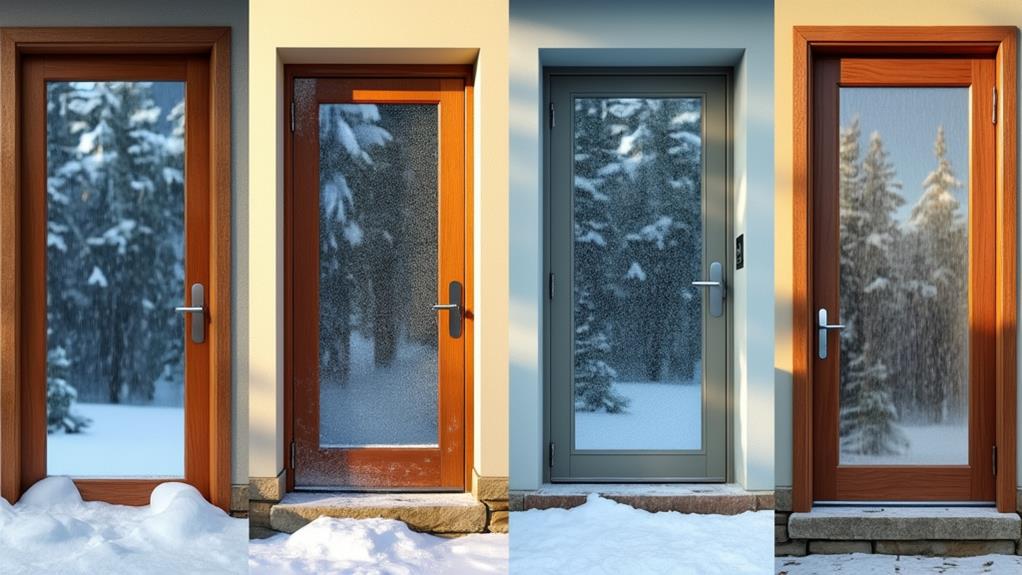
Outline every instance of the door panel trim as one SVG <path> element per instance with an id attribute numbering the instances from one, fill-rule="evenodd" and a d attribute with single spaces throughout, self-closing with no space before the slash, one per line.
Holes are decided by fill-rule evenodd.
<path id="1" fill-rule="evenodd" d="M 0 198 L 0 319 L 0 451 L 4 459 L 0 471 L 0 494 L 13 502 L 45 472 L 45 449 L 38 449 L 39 433 L 29 428 L 45 418 L 45 408 L 32 404 L 30 382 L 21 382 L 28 372 L 26 362 L 33 360 L 23 340 L 23 331 L 31 328 L 20 308 L 29 268 L 23 260 L 29 228 L 21 223 L 26 204 L 22 196 L 21 96 L 25 55 L 40 54 L 70 63 L 79 58 L 105 58 L 113 62 L 159 59 L 172 54 L 190 62 L 184 71 L 189 81 L 201 83 L 210 114 L 195 129 L 205 133 L 203 158 L 208 158 L 208 179 L 198 182 L 189 177 L 188 186 L 202 185 L 208 192 L 208 222 L 202 222 L 210 237 L 209 261 L 205 263 L 211 297 L 207 302 L 209 327 L 209 387 L 189 402 L 190 417 L 201 417 L 206 436 L 187 439 L 186 450 L 200 450 L 202 459 L 184 472 L 211 503 L 228 510 L 231 496 L 231 298 L 230 231 L 231 227 L 230 56 L 230 29 L 221 27 L 171 28 L 3 28 L 0 32 Z M 94 480 L 77 480 L 82 497 L 126 504 L 146 504 L 152 487 L 165 480 L 156 479 Z M 193 409 L 193 403 L 202 403 L 201 409 Z"/>
<path id="2" fill-rule="evenodd" d="M 793 248 L 792 348 L 793 412 L 793 511 L 809 512 L 814 500 L 814 469 L 819 467 L 813 455 L 815 417 L 813 375 L 815 340 L 812 279 L 814 263 L 811 240 L 813 232 L 813 170 L 816 160 L 811 136 L 816 129 L 812 103 L 816 61 L 822 56 L 848 56 L 885 57 L 926 56 L 931 57 L 994 56 L 998 101 L 996 133 L 996 291 L 994 336 L 996 361 L 995 394 L 995 443 L 998 448 L 998 474 L 994 480 L 997 505 L 1002 513 L 1015 510 L 1016 340 L 1016 147 L 1016 71 L 1017 29 L 1010 27 L 795 27 L 793 31 Z"/>

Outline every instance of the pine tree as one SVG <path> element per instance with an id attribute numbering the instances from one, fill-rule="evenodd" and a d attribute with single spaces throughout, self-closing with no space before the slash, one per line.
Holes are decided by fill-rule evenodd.
<path id="1" fill-rule="evenodd" d="M 869 150 L 860 165 L 860 127 L 856 118 L 849 127 L 841 131 L 839 155 L 840 184 L 840 269 L 841 320 L 846 326 L 840 335 L 841 349 L 840 432 L 842 452 L 874 455 L 898 453 L 907 447 L 907 441 L 897 426 L 898 416 L 891 393 L 891 375 L 885 356 L 889 325 L 885 323 L 893 314 L 890 308 L 896 278 L 891 252 L 900 235 L 893 214 L 903 202 L 893 169 L 879 133 L 871 134 Z"/>

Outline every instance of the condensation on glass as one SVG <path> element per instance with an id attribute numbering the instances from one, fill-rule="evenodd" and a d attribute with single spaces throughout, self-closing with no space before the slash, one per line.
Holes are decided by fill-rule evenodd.
<path id="1" fill-rule="evenodd" d="M 321 447 L 358 447 L 379 446 L 434 447 L 438 445 L 438 319 L 430 307 L 438 302 L 437 285 L 438 270 L 439 106 L 423 104 L 326 104 L 319 107 L 320 162 L 319 275 L 319 435 Z"/>
<path id="2" fill-rule="evenodd" d="M 184 158 L 185 86 L 183 82 L 48 82 L 46 88 L 47 201 L 46 274 L 47 304 L 47 473 L 85 477 L 182 477 L 184 473 L 184 322 L 173 308 L 184 304 Z"/>
<path id="3" fill-rule="evenodd" d="M 844 465 L 933 465 L 968 464 L 969 360 L 968 284 L 969 222 L 969 90 L 965 88 L 840 88 L 840 320 L 847 326 L 840 334 L 840 463 Z"/>
<path id="4" fill-rule="evenodd" d="M 584 450 L 693 450 L 702 448 L 703 403 L 702 382 L 702 294 L 690 282 L 701 279 L 703 254 L 702 191 L 702 98 L 693 97 L 663 98 L 624 98 L 590 97 L 574 99 L 573 225 L 574 417 L 574 448 Z"/>

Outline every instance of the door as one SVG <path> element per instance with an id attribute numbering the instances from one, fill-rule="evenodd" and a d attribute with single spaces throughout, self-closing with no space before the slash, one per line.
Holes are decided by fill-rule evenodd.
<path id="1" fill-rule="evenodd" d="M 465 81 L 459 78 L 331 78 L 297 77 L 293 84 L 294 109 L 292 213 L 292 315 L 294 483 L 297 488 L 464 490 L 465 486 L 466 334 L 468 323 L 466 272 Z"/>
<path id="2" fill-rule="evenodd" d="M 20 104 L 21 213 L 21 322 L 23 379 L 22 490 L 48 474 L 72 476 L 85 498 L 135 504 L 147 503 L 153 486 L 165 480 L 186 481 L 211 497 L 214 449 L 222 440 L 211 419 L 213 341 L 226 342 L 225 323 L 211 323 L 211 308 L 221 284 L 212 284 L 211 225 L 211 117 L 209 56 L 74 56 L 24 55 L 21 62 Z"/>
<path id="3" fill-rule="evenodd" d="M 722 481 L 726 480 L 729 251 L 727 198 L 729 182 L 728 75 L 707 73 L 694 75 L 550 75 L 548 85 L 550 110 L 548 222 L 549 422 L 549 476 L 552 481 Z"/>
<path id="4" fill-rule="evenodd" d="M 996 247 L 995 61 L 991 58 L 828 58 L 814 62 L 811 262 L 813 313 L 814 500 L 818 501 L 994 501 L 994 480 Z"/>

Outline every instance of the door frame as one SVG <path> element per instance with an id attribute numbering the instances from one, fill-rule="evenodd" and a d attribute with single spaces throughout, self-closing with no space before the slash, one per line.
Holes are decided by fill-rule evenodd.
<path id="1" fill-rule="evenodd" d="M 36 470 L 45 468 L 45 461 L 39 462 L 40 450 L 33 444 L 32 435 L 25 430 L 28 394 L 22 379 L 25 346 L 20 342 L 24 326 L 19 302 L 22 285 L 21 162 L 20 103 L 22 84 L 22 55 L 30 54 L 103 56 L 136 54 L 155 55 L 197 55 L 209 60 L 209 198 L 210 268 L 209 331 L 210 383 L 208 399 L 208 427 L 207 463 L 200 491 L 213 504 L 225 510 L 230 508 L 231 490 L 231 232 L 230 28 L 218 27 L 73 28 L 0 28 L 0 279 L 0 453 L 4 454 L 0 471 L 0 494 L 11 502 L 16 501 L 30 484 L 39 479 Z M 132 479 L 76 480 L 83 498 L 130 505 L 147 505 L 152 488 L 163 480 Z"/>
<path id="2" fill-rule="evenodd" d="M 282 105 L 278 125 L 283 134 L 283 211 L 284 241 L 283 274 L 283 310 L 284 371 L 283 408 L 284 422 L 281 440 L 286 491 L 295 491 L 295 456 L 294 411 L 295 401 L 293 337 L 294 332 L 293 311 L 295 293 L 293 261 L 294 207 L 294 191 L 293 132 L 289 129 L 295 79 L 306 77 L 322 78 L 397 79 L 421 78 L 436 79 L 450 78 L 464 80 L 465 126 L 465 175 L 465 230 L 464 251 L 465 265 L 463 334 L 465 350 L 464 431 L 464 490 L 470 492 L 473 478 L 474 430 L 474 227 L 474 66 L 467 65 L 339 64 L 285 64 Z"/>
<path id="3" fill-rule="evenodd" d="M 1016 204 L 1017 200 L 1016 87 L 1017 29 L 1013 27 L 939 27 L 797 26 L 793 30 L 793 156 L 792 177 L 793 211 L 792 373 L 793 389 L 793 462 L 792 511 L 809 512 L 813 505 L 813 366 L 814 342 L 812 266 L 812 217 L 813 113 L 812 106 L 814 58 L 818 56 L 913 55 L 933 57 L 986 56 L 995 58 L 997 98 L 996 149 L 996 311 L 995 444 L 997 448 L 996 503 L 1000 512 L 1014 512 L 1016 497 L 1016 305 L 1017 281 Z"/>
<path id="4" fill-rule="evenodd" d="M 726 217 L 725 279 L 733 283 L 735 273 L 733 228 L 734 202 L 734 71 L 731 67 L 711 66 L 645 66 L 611 67 L 550 66 L 543 69 L 543 108 L 541 112 L 540 129 L 542 133 L 542 176 L 543 196 L 542 201 L 543 227 L 541 299 L 543 344 L 541 349 L 543 393 L 543 425 L 540 455 L 543 482 L 552 482 L 552 398 L 553 392 L 551 320 L 552 312 L 550 294 L 551 252 L 551 200 L 552 190 L 551 147 L 552 142 L 550 109 L 552 76 L 693 76 L 720 75 L 726 78 L 725 110 L 727 143 L 725 155 Z M 725 299 L 727 359 L 726 364 L 725 400 L 724 482 L 733 481 L 735 468 L 733 457 L 734 445 L 733 334 L 733 296 Z M 646 483 L 654 480 L 623 480 L 627 482 Z M 591 478 L 576 480 L 592 482 Z"/>

